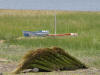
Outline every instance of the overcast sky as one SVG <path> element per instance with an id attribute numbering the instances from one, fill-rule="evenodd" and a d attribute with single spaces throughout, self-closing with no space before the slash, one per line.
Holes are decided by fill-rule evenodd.
<path id="1" fill-rule="evenodd" d="M 0 0 L 0 9 L 28 9 L 39 10 L 43 9 L 44 10 L 56 10 L 54 9 L 59 10 L 76 10 L 91 11 L 100 11 L 100 0 Z"/>

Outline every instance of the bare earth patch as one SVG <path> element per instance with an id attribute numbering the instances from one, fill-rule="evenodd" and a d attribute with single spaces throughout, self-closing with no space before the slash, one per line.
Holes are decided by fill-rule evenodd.
<path id="1" fill-rule="evenodd" d="M 2 58 L 0 58 L 0 62 L 7 62 L 9 60 Z"/>
<path id="2" fill-rule="evenodd" d="M 57 75 L 62 75 L 63 74 L 64 75 L 68 74 L 69 75 L 85 75 L 83 74 L 88 75 L 100 75 L 100 70 L 95 68 L 91 68 L 87 69 L 81 69 L 73 71 L 67 71 L 59 72 L 61 71 L 55 72 Z M 0 62 L 0 72 L 4 72 L 3 73 L 5 72 L 9 73 L 13 71 L 16 67 L 17 66 L 16 63 L 6 63 Z M 51 73 L 52 73 L 52 72 L 48 74 L 49 75 L 49 74 L 52 75 Z M 27 75 L 27 73 L 24 74 Z M 48 73 L 44 74 L 46 75 Z M 58 74 L 58 73 L 59 73 L 60 74 Z M 40 75 L 41 75 L 41 74 L 40 73 Z"/>
<path id="3" fill-rule="evenodd" d="M 0 44 L 4 43 L 6 41 L 4 40 L 0 40 Z"/>
<path id="4" fill-rule="evenodd" d="M 15 70 L 16 64 L 12 63 L 10 63 L 0 62 L 0 72 L 11 72 L 14 68 Z"/>

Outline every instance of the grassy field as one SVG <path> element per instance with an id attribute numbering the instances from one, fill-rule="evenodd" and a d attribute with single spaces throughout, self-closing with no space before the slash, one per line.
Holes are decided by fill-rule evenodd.
<path id="1" fill-rule="evenodd" d="M 4 40 L 5 41 L 4 43 L 0 43 L 0 58 L 4 58 L 10 61 L 17 62 L 18 62 L 23 55 L 29 50 L 37 48 L 41 48 L 48 47 L 56 46 L 60 47 L 64 49 L 72 55 L 76 57 L 86 64 L 91 67 L 95 67 L 99 69 L 100 69 L 100 31 L 99 33 L 100 27 L 100 12 L 90 12 L 72 11 L 56 11 L 57 16 L 57 31 L 58 35 L 60 33 L 78 33 L 78 36 L 76 37 L 67 36 L 65 37 L 41 37 L 27 38 L 23 38 L 22 31 L 29 31 L 44 30 L 48 30 L 52 35 L 54 32 L 54 13 L 55 11 L 43 11 L 37 10 L 39 11 L 27 10 L 0 10 L 0 41 Z"/>

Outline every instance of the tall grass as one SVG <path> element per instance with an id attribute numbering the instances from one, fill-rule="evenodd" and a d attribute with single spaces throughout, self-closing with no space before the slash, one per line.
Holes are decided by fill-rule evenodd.
<path id="1" fill-rule="evenodd" d="M 64 33 L 78 33 L 78 36 L 76 37 L 67 36 L 65 37 L 39 37 L 31 39 L 27 38 L 23 38 L 18 40 L 17 38 L 23 37 L 22 32 L 23 31 L 30 31 L 45 30 L 49 30 L 49 31 L 52 35 L 54 32 L 54 11 L 37 11 L 27 10 L 23 11 L 19 10 L 0 10 L 0 13 L 4 13 L 5 14 L 0 14 L 0 40 L 6 40 L 5 45 L 6 46 L 7 44 L 8 48 L 4 49 L 0 48 L 0 52 L 0 57 L 5 57 L 14 61 L 18 61 L 23 54 L 29 49 L 36 48 L 45 47 L 58 46 L 65 49 L 73 55 L 77 57 L 84 62 L 88 63 L 89 64 L 90 62 L 90 66 L 96 66 L 98 67 L 100 60 L 100 54 L 99 56 L 100 50 L 100 31 L 99 33 L 100 25 L 100 12 L 86 12 L 62 11 L 56 11 L 57 15 L 57 34 Z M 19 49 L 17 46 L 17 49 L 14 48 L 13 47 L 11 51 L 10 45 L 22 46 Z M 8 56 L 4 54 L 7 52 L 5 51 L 9 52 Z M 16 56 L 13 59 L 13 54 L 14 52 Z M 2 53 L 1 53 L 1 52 L 5 52 L 3 55 Z M 17 50 L 18 48 L 18 52 L 17 54 Z M 13 53 L 10 52 L 14 51 L 13 52 Z M 91 60 L 93 59 L 94 61 Z M 21 54 L 18 54 L 19 53 Z M 90 61 L 87 61 L 88 60 Z"/>

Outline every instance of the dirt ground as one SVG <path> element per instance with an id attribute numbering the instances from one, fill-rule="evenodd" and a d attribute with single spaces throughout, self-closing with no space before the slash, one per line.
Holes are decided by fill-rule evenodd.
<path id="1" fill-rule="evenodd" d="M 8 63 L 0 62 L 0 72 L 9 72 L 14 71 L 12 70 L 16 68 L 16 64 L 12 63 Z"/>
<path id="2" fill-rule="evenodd" d="M 17 64 L 15 63 L 11 63 L 7 62 L 9 63 L 1 62 L 0 63 L 0 73 L 8 72 L 9 74 L 11 72 L 16 68 Z M 88 75 L 100 75 L 100 70 L 95 68 L 90 68 L 88 69 L 81 70 L 69 71 L 68 72 L 66 71 L 63 72 L 71 73 L 84 73 Z M 80 74 L 80 75 L 81 75 L 82 74 Z"/>

